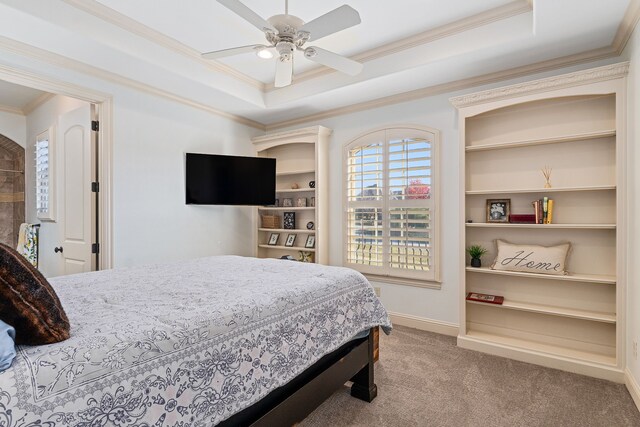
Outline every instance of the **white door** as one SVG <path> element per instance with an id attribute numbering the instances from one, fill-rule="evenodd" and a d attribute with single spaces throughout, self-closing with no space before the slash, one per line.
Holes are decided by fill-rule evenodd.
<path id="1" fill-rule="evenodd" d="M 95 257 L 92 253 L 92 246 L 95 227 L 92 216 L 93 193 L 91 187 L 94 175 L 92 157 L 91 106 L 88 105 L 61 115 L 58 120 L 58 159 L 59 219 L 58 223 L 59 231 L 59 243 L 55 249 L 55 253 L 59 258 L 59 271 L 65 275 L 91 271 L 95 269 Z"/>

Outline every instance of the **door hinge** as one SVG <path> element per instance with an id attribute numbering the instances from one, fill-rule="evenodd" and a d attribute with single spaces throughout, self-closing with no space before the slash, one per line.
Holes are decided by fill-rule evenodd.
<path id="1" fill-rule="evenodd" d="M 94 131 L 99 131 L 99 121 L 91 121 L 91 130 Z"/>
<path id="2" fill-rule="evenodd" d="M 91 247 L 91 253 L 94 254 L 98 254 L 100 251 L 100 247 L 99 243 L 93 243 Z"/>
<path id="3" fill-rule="evenodd" d="M 99 182 L 92 182 L 91 185 L 91 191 L 95 193 L 98 193 L 99 191 Z"/>

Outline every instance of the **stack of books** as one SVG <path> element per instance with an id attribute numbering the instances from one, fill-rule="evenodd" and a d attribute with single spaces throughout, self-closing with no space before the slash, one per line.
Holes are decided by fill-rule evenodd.
<path id="1" fill-rule="evenodd" d="M 535 223 L 540 224 L 551 224 L 553 219 L 553 215 L 554 201 L 545 196 L 543 199 L 533 201 L 532 204 L 534 209 L 535 219 Z"/>

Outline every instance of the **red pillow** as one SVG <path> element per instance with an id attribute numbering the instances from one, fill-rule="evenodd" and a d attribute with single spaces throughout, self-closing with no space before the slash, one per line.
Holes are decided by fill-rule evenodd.
<path id="1" fill-rule="evenodd" d="M 67 317 L 55 292 L 46 279 L 30 262 L 15 250 L 8 246 L 0 243 L 0 319 L 16 329 L 16 344 L 36 345 L 47 344 L 63 341 L 69 338 L 70 325 Z"/>

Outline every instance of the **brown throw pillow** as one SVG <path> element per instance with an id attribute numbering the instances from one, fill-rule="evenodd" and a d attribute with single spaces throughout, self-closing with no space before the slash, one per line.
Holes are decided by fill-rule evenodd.
<path id="1" fill-rule="evenodd" d="M 54 343 L 68 339 L 70 327 L 68 319 L 55 292 L 43 275 L 15 250 L 4 244 L 0 244 L 0 319 L 16 329 L 16 344 L 37 345 Z"/>

